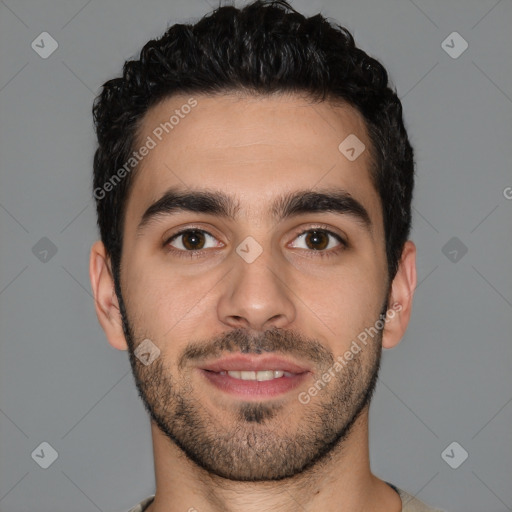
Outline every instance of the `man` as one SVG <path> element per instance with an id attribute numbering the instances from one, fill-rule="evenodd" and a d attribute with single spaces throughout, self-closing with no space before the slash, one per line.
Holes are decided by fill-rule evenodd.
<path id="1" fill-rule="evenodd" d="M 318 15 L 307 19 L 284 2 L 256 2 L 241 9 L 223 6 L 194 25 L 173 25 L 161 39 L 147 42 L 138 60 L 126 62 L 122 76 L 105 83 L 93 109 L 99 145 L 94 158 L 94 186 L 101 240 L 93 245 L 90 258 L 90 276 L 100 322 L 112 347 L 128 350 L 137 388 L 151 419 L 157 492 L 133 508 L 132 512 L 217 511 L 425 511 L 434 510 L 371 473 L 368 449 L 368 409 L 377 378 L 382 350 L 399 344 L 409 321 L 416 278 L 414 245 L 409 239 L 413 182 L 413 153 L 404 127 L 400 101 L 389 87 L 385 68 L 354 45 L 351 34 Z"/>

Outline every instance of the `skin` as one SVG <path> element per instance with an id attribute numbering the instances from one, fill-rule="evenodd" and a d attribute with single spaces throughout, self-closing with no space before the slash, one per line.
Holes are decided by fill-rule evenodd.
<path id="1" fill-rule="evenodd" d="M 397 275 L 388 283 L 384 230 L 380 199 L 370 179 L 370 150 L 351 162 L 337 149 L 340 142 L 353 133 L 370 149 L 371 145 L 363 119 L 353 107 L 311 102 L 296 95 L 246 97 L 231 94 L 212 97 L 193 95 L 199 104 L 141 161 L 127 202 L 120 283 L 126 311 L 124 320 L 115 291 L 109 258 L 100 240 L 93 245 L 90 256 L 90 275 L 98 318 L 112 347 L 129 351 L 137 385 L 150 412 L 156 477 L 156 497 L 149 512 L 298 510 L 359 512 L 365 510 L 400 512 L 401 498 L 370 470 L 368 446 L 368 403 L 359 411 L 363 395 L 376 371 L 381 350 L 398 345 L 409 322 L 416 279 L 414 243 L 406 241 Z M 286 395 L 245 403 L 212 387 L 197 371 L 197 361 L 182 359 L 191 341 L 209 349 L 231 333 L 233 352 L 239 352 L 243 340 L 253 354 L 261 345 L 308 365 L 312 369 L 304 383 Z M 343 188 L 366 208 L 373 226 L 370 233 L 353 216 L 324 212 L 308 213 L 277 221 L 270 216 L 270 205 L 278 195 L 299 190 L 331 190 Z M 235 221 L 203 213 L 180 212 L 160 217 L 137 236 L 137 226 L 145 210 L 171 187 L 225 192 L 240 201 Z M 400 305 L 382 331 L 306 405 L 297 400 L 297 394 L 310 388 L 337 357 L 343 355 L 360 332 L 374 325 L 385 303 Z M 211 233 L 199 258 L 180 257 L 168 249 L 184 250 L 183 237 L 164 247 L 164 242 L 177 231 L 188 226 Z M 145 116 L 139 133 L 141 142 L 176 109 L 187 102 L 190 96 L 174 96 L 153 107 Z M 320 225 L 348 240 L 346 249 L 333 237 L 325 250 L 313 250 L 299 234 Z M 200 462 L 209 462 L 209 470 L 193 460 L 172 440 L 171 431 L 187 442 L 186 420 L 194 422 Z M 147 337 L 161 350 L 158 359 L 146 367 L 133 357 L 133 349 Z M 298 467 L 315 456 L 312 440 L 319 443 L 350 424 L 336 444 L 304 470 Z M 250 265 L 236 253 L 236 247 L 249 235 L 261 245 L 262 254 Z M 241 415 L 243 406 L 267 411 L 268 417 L 257 423 Z M 239 448 L 243 455 L 228 462 L 229 447 Z M 209 461 L 204 447 L 217 449 L 216 457 Z M 285 469 L 286 452 L 296 467 Z M 315 359 L 311 347 L 317 347 L 322 355 Z M 278 338 L 265 335 L 274 328 Z"/>

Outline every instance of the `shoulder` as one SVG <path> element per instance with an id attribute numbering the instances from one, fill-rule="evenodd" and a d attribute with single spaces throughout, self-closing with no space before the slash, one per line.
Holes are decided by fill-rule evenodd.
<path id="1" fill-rule="evenodd" d="M 444 512 L 439 509 L 433 508 L 420 501 L 413 496 L 402 490 L 403 489 L 395 488 L 399 494 L 402 501 L 402 512 Z"/>
<path id="2" fill-rule="evenodd" d="M 155 495 L 151 495 L 143 500 L 139 503 L 130 509 L 128 512 L 144 512 L 149 505 L 153 502 Z"/>

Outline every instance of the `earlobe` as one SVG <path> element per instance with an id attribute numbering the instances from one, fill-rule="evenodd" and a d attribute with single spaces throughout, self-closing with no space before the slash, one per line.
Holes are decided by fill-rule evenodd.
<path id="1" fill-rule="evenodd" d="M 95 309 L 99 322 L 103 329 L 111 346 L 119 350 L 127 350 L 128 348 L 122 326 L 122 321 L 112 275 L 107 254 L 104 245 L 101 241 L 97 241 L 93 245 L 90 252 L 89 273 L 95 304 Z"/>
<path id="2" fill-rule="evenodd" d="M 395 347 L 400 342 L 404 335 L 410 319 L 412 308 L 413 297 L 417 282 L 416 265 L 416 248 L 414 243 L 410 239 L 404 244 L 398 270 L 392 282 L 389 298 L 390 307 L 387 312 L 382 341 L 382 346 L 387 349 Z"/>

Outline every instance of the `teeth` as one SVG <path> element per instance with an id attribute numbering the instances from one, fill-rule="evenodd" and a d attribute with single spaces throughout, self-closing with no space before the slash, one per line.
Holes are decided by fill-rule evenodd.
<path id="1" fill-rule="evenodd" d="M 243 380 L 247 380 L 266 381 L 285 376 L 289 377 L 294 375 L 293 373 L 281 371 L 282 370 L 264 370 L 262 371 L 234 371 L 220 372 L 220 374 L 227 374 L 231 377 Z"/>

